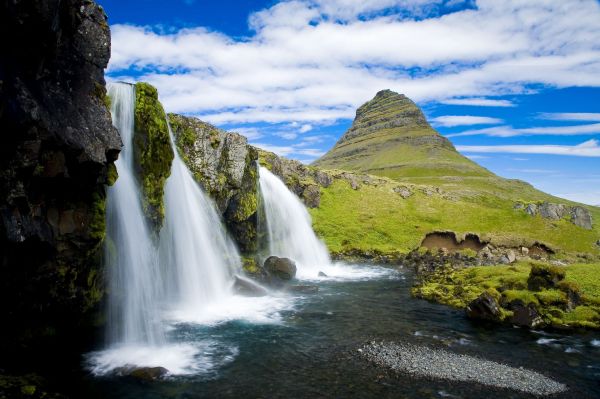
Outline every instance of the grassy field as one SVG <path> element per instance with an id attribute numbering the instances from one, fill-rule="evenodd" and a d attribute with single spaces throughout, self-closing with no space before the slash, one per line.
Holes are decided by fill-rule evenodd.
<path id="1" fill-rule="evenodd" d="M 464 308 L 484 291 L 488 291 L 500 301 L 505 318 L 511 314 L 505 307 L 512 302 L 517 300 L 524 304 L 534 306 L 548 325 L 558 328 L 572 328 L 577 327 L 600 328 L 600 263 L 588 264 L 574 264 L 567 266 L 552 266 L 529 262 L 520 262 L 509 266 L 485 266 L 460 269 L 444 268 L 426 277 L 422 283 L 413 288 L 413 294 L 418 297 L 459 308 Z M 536 265 L 564 275 L 564 279 L 553 286 L 536 290 L 527 289 L 531 270 Z M 569 309 L 567 295 L 569 290 L 576 293 L 581 299 L 578 305 Z"/>
<path id="2" fill-rule="evenodd" d="M 359 189 L 352 189 L 350 183 L 342 179 L 335 179 L 331 186 L 321 189 L 321 201 L 319 207 L 310 210 L 315 231 L 322 237 L 332 252 L 347 252 L 355 250 L 405 253 L 417 248 L 427 233 L 435 231 L 454 231 L 459 237 L 469 233 L 475 233 L 485 240 L 499 246 L 516 247 L 542 243 L 556 251 L 558 256 L 573 256 L 586 253 L 600 256 L 600 248 L 595 244 L 600 236 L 600 229 L 595 222 L 593 230 L 586 230 L 576 226 L 567 220 L 550 220 L 537 216 L 533 217 L 520 210 L 513 209 L 514 203 L 520 200 L 534 201 L 569 202 L 549 196 L 524 183 L 502 179 L 471 179 L 467 182 L 458 181 L 437 185 L 417 185 L 389 179 L 374 179 L 376 183 L 366 184 L 359 180 Z M 413 194 L 405 199 L 393 189 L 406 188 Z M 590 207 L 594 220 L 600 220 L 600 208 Z M 429 178 L 428 183 L 440 183 Z"/>

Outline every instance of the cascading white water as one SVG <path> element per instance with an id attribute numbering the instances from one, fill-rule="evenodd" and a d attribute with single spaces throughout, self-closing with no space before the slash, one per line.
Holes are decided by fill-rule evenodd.
<path id="1" fill-rule="evenodd" d="M 109 308 L 108 337 L 111 344 L 138 345 L 156 345 L 164 343 L 165 337 L 160 321 L 158 297 L 160 289 L 160 279 L 157 254 L 142 208 L 140 195 L 134 174 L 133 145 L 135 90 L 133 85 L 122 83 L 113 83 L 108 85 L 108 94 L 111 99 L 111 109 L 113 124 L 120 132 L 124 146 L 116 163 L 119 177 L 114 185 L 108 191 L 106 214 L 107 242 L 105 251 L 109 276 L 109 287 L 110 291 Z"/>
<path id="2" fill-rule="evenodd" d="M 316 277 L 319 271 L 328 269 L 332 264 L 325 244 L 317 238 L 312 228 L 312 223 L 310 215 L 299 198 L 287 188 L 283 182 L 266 168 L 259 166 L 259 176 L 260 190 L 264 207 L 268 240 L 269 255 L 288 257 L 297 263 L 299 277 Z"/>
<path id="3" fill-rule="evenodd" d="M 200 188 L 181 158 L 173 141 L 173 135 L 169 126 L 172 146 L 175 154 L 171 174 L 167 181 L 165 189 L 165 223 L 160 236 L 160 252 L 163 263 L 170 265 L 173 278 L 169 281 L 169 298 L 172 302 L 176 317 L 192 319 L 208 307 L 231 296 L 233 275 L 242 268 L 236 247 L 228 237 L 213 203 Z"/>

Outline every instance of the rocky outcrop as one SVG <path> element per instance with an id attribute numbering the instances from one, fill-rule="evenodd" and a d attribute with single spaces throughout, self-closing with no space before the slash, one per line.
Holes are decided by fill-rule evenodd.
<path id="1" fill-rule="evenodd" d="M 485 290 L 481 295 L 468 304 L 466 311 L 468 317 L 475 319 L 493 321 L 499 321 L 503 317 L 497 299 Z"/>
<path id="2" fill-rule="evenodd" d="M 258 153 L 253 147 L 249 146 L 245 137 L 236 133 L 228 133 L 198 119 L 169 113 L 169 118 L 177 146 L 184 161 L 192 173 L 195 179 L 214 200 L 238 246 L 243 253 L 254 253 L 257 248 L 257 211 L 258 207 L 257 168 Z"/>
<path id="3" fill-rule="evenodd" d="M 2 136 L 0 164 L 0 306 L 3 326 L 0 330 L 1 367 L 18 365 L 20 361 L 28 362 L 26 367 L 40 366 L 49 352 L 59 352 L 63 356 L 93 336 L 81 333 L 81 328 L 89 324 L 91 312 L 103 297 L 103 271 L 100 266 L 104 233 L 106 185 L 114 174 L 114 162 L 122 146 L 118 133 L 112 126 L 107 104 L 103 72 L 110 57 L 110 36 L 106 17 L 101 8 L 91 1 L 75 0 L 21 2 L 8 1 L 0 3 L 0 31 L 4 39 L 0 51 L 0 129 Z"/>
<path id="4" fill-rule="evenodd" d="M 295 262 L 288 258 L 282 258 L 275 256 L 269 256 L 265 261 L 263 267 L 269 274 L 278 278 L 282 280 L 290 280 L 294 278 L 296 274 L 297 268 Z"/>
<path id="5" fill-rule="evenodd" d="M 137 174 L 142 190 L 143 208 L 144 212 L 154 228 L 155 232 L 159 231 L 164 219 L 164 188 L 171 171 L 171 167 L 174 156 L 169 135 L 165 111 L 158 99 L 158 93 L 156 89 L 147 83 L 141 82 L 135 85 L 136 98 L 135 111 L 134 154 L 134 160 L 137 170 Z"/>
<path id="6" fill-rule="evenodd" d="M 579 206 L 570 206 L 563 204 L 548 203 L 550 202 L 545 202 L 524 204 L 519 202 L 514 205 L 514 209 L 519 210 L 524 210 L 528 215 L 533 216 L 539 215 L 543 218 L 551 220 L 559 220 L 565 218 L 575 225 L 583 228 L 589 230 L 593 228 L 591 213 L 586 208 Z"/>

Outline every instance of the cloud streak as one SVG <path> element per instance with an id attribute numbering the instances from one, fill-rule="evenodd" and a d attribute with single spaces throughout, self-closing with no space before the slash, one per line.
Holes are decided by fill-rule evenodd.
<path id="1" fill-rule="evenodd" d="M 505 122 L 501 119 L 488 117 L 477 116 L 463 115 L 447 115 L 445 116 L 440 116 L 432 119 L 433 123 L 438 126 L 449 127 L 461 126 L 476 125 L 480 125 L 499 124 Z"/>
<path id="2" fill-rule="evenodd" d="M 464 153 L 506 153 L 529 154 L 537 154 L 560 155 L 568 156 L 591 157 L 600 157 L 600 148 L 598 140 L 593 139 L 574 146 L 562 145 L 498 145 L 482 146 L 460 145 L 456 146 L 457 150 Z"/>
<path id="3" fill-rule="evenodd" d="M 446 135 L 448 137 L 459 137 L 481 135 L 493 137 L 504 137 L 527 136 L 537 135 L 560 136 L 594 135 L 600 133 L 600 123 L 594 124 L 579 125 L 567 126 L 559 126 L 537 127 L 517 129 L 507 126 L 500 126 L 481 129 L 468 130 L 463 132 Z"/>

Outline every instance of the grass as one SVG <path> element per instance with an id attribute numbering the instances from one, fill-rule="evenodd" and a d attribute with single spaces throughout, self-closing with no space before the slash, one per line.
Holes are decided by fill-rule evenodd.
<path id="1" fill-rule="evenodd" d="M 496 293 L 500 303 L 504 308 L 505 314 L 509 314 L 506 307 L 518 300 L 524 305 L 532 304 L 537 310 L 548 325 L 558 328 L 600 328 L 600 263 L 590 264 L 575 264 L 559 268 L 565 273 L 564 282 L 552 287 L 535 291 L 527 289 L 529 279 L 532 268 L 548 266 L 527 262 L 520 262 L 509 266 L 485 266 L 460 269 L 445 268 L 425 277 L 423 281 L 413 288 L 413 294 L 418 297 L 458 308 L 464 308 L 485 290 Z M 581 299 L 578 305 L 569 309 L 567 293 L 574 286 Z"/>
<path id="2" fill-rule="evenodd" d="M 542 243 L 556 251 L 559 257 L 587 253 L 600 256 L 600 249 L 595 243 L 600 235 L 598 224 L 594 224 L 594 230 L 586 230 L 574 225 L 567 220 L 548 220 L 538 216 L 532 217 L 521 211 L 512 208 L 516 200 L 524 196 L 546 199 L 546 195 L 519 183 L 504 187 L 500 184 L 492 188 L 469 186 L 454 190 L 442 189 L 442 193 L 427 195 L 423 191 L 434 190 L 434 186 L 406 184 L 389 179 L 379 179 L 373 184 L 365 184 L 358 178 L 359 188 L 355 191 L 346 180 L 336 178 L 331 186 L 321 189 L 321 201 L 319 207 L 310 210 L 313 220 L 313 226 L 318 235 L 322 237 L 332 252 L 346 252 L 354 250 L 406 253 L 418 247 L 426 234 L 435 231 L 454 231 L 459 237 L 469 233 L 476 233 L 483 239 L 496 245 L 509 247 L 530 246 L 537 242 Z M 405 200 L 393 189 L 398 187 L 408 187 L 414 194 Z M 595 220 L 600 220 L 600 209 L 590 207 Z"/>

